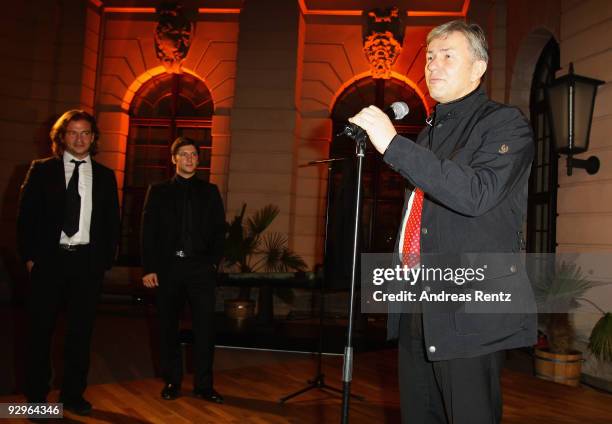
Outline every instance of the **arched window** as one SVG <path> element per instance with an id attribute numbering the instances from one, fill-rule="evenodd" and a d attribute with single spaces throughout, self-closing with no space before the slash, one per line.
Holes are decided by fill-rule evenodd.
<path id="1" fill-rule="evenodd" d="M 551 135 L 551 126 L 547 113 L 547 107 L 544 94 L 544 87 L 554 79 L 556 70 L 560 68 L 560 57 L 559 46 L 553 37 L 543 50 L 536 65 L 532 82 L 530 105 L 530 113 L 531 123 L 534 131 L 535 147 L 535 154 L 530 177 L 529 187 L 527 227 L 527 252 L 534 253 L 556 252 L 556 230 L 557 174 L 557 166 L 558 158 Z"/>
<path id="2" fill-rule="evenodd" d="M 363 172 L 362 189 L 363 202 L 360 227 L 360 251 L 381 253 L 393 251 L 397 232 L 400 221 L 406 183 L 405 179 L 385 164 L 380 154 L 368 143 Z M 355 170 L 355 142 L 343 136 L 335 136 L 331 145 L 330 158 L 347 158 L 332 168 L 332 180 L 329 188 L 330 210 L 326 260 L 336 275 L 332 278 L 340 280 L 347 276 L 352 242 L 352 229 L 354 214 Z M 407 102 L 411 112 L 403 119 L 394 122 L 397 132 L 414 140 L 424 125 L 427 113 L 422 101 L 412 88 L 402 81 L 394 79 L 388 80 L 365 78 L 355 82 L 344 91 L 338 99 L 332 112 L 333 134 L 338 134 L 346 123 L 348 118 L 354 115 L 365 106 L 374 105 L 383 108 L 396 101 Z M 339 281 L 333 284 L 343 285 Z"/>
<path id="3" fill-rule="evenodd" d="M 169 147 L 176 137 L 183 136 L 196 140 L 201 146 L 200 162 L 197 173 L 200 179 L 209 180 L 211 161 L 212 139 L 211 135 L 213 104 L 209 90 L 201 80 L 189 74 L 169 74 L 165 73 L 146 82 L 137 92 L 132 102 L 130 110 L 130 127 L 127 145 L 124 188 L 123 193 L 123 210 L 120 252 L 120 261 L 125 264 L 136 265 L 140 260 L 139 237 L 141 216 L 146 190 L 149 184 L 169 178 L 174 172 Z"/>

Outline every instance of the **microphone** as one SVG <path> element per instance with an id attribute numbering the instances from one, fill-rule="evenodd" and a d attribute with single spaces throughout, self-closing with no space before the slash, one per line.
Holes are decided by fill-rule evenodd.
<path id="1" fill-rule="evenodd" d="M 394 102 L 382 111 L 392 120 L 400 120 L 404 118 L 409 113 L 409 109 L 408 105 L 404 102 Z M 344 127 L 342 131 L 337 134 L 337 136 L 346 136 L 354 140 L 358 138 L 363 136 L 364 130 L 358 126 L 351 123 L 347 123 Z"/>

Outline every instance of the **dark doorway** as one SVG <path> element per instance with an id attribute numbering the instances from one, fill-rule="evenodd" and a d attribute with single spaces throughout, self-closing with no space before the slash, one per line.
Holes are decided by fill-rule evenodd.
<path id="1" fill-rule="evenodd" d="M 362 185 L 363 200 L 360 227 L 360 253 L 388 253 L 393 251 L 398 227 L 402 218 L 401 213 L 406 185 L 404 178 L 387 166 L 383 161 L 381 155 L 368 143 L 364 166 Z M 350 278 L 354 209 L 356 163 L 354 142 L 346 137 L 334 136 L 330 150 L 330 158 L 347 158 L 333 166 L 330 188 L 330 211 L 329 234 L 326 247 L 328 254 L 326 260 L 328 273 L 333 273 L 329 284 L 339 287 L 348 286 Z M 405 101 L 408 105 L 411 111 L 404 119 L 395 122 L 397 132 L 414 140 L 423 127 L 427 113 L 422 101 L 415 91 L 404 82 L 396 79 L 384 80 L 380 79 L 364 78 L 350 85 L 339 97 L 332 112 L 333 134 L 338 134 L 346 123 L 348 119 L 364 107 L 374 105 L 383 108 L 396 101 Z"/>

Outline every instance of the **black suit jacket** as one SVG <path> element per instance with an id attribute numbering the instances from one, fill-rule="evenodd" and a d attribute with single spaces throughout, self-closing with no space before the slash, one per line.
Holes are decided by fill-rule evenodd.
<path id="1" fill-rule="evenodd" d="M 48 263 L 57 257 L 64 216 L 66 185 L 63 158 L 51 157 L 33 161 L 22 186 L 17 220 L 18 240 L 18 249 L 22 259 L 26 261 L 31 260 L 35 263 Z M 90 270 L 95 273 L 100 273 L 112 266 L 118 240 L 120 218 L 117 187 L 114 171 L 92 160 L 92 211 L 90 231 Z"/>
<path id="2" fill-rule="evenodd" d="M 174 178 L 161 183 L 151 185 L 148 190 L 143 210 L 141 240 L 141 251 L 144 273 L 160 273 L 167 269 L 176 251 L 176 242 L 180 229 L 178 225 L 180 220 L 176 215 L 177 182 Z M 211 265 L 217 265 L 222 258 L 225 229 L 225 215 L 222 200 L 216 185 L 201 180 L 194 176 L 192 197 L 193 219 L 199 221 L 196 227 L 200 229 L 193 237 L 193 244 L 194 254 L 204 262 Z"/>

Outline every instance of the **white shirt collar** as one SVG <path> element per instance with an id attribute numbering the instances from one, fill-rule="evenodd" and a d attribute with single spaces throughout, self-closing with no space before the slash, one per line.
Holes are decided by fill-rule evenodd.
<path id="1" fill-rule="evenodd" d="M 63 151 L 63 160 L 64 164 L 68 164 L 71 163 L 71 160 L 78 160 L 76 161 L 83 160 L 87 162 L 85 163 L 91 163 L 91 159 L 89 154 L 84 158 L 83 159 L 79 159 L 74 156 L 67 151 Z"/>

